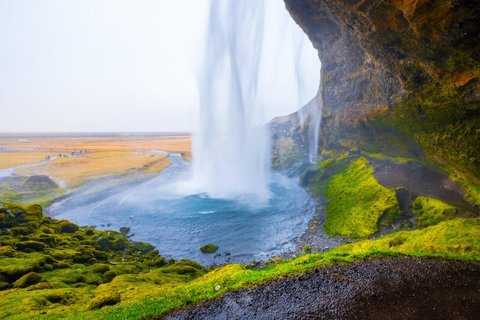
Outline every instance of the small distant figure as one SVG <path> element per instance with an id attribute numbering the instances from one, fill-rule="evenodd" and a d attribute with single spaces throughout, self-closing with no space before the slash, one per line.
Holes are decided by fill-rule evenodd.
<path id="1" fill-rule="evenodd" d="M 355 150 L 353 150 L 349 149 L 348 152 L 349 155 L 360 155 L 361 153 L 361 152 L 359 148 Z"/>
<path id="2" fill-rule="evenodd" d="M 62 154 L 59 154 L 58 157 L 61 158 L 62 158 Z"/>
<path id="3" fill-rule="evenodd" d="M 133 220 L 134 218 L 134 216 L 132 214 L 129 218 L 131 219 L 129 220 Z"/>

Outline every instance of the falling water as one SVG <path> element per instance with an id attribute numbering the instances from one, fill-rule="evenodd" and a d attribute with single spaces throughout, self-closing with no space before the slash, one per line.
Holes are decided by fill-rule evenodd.
<path id="1" fill-rule="evenodd" d="M 300 124 L 304 129 L 308 124 L 309 147 L 308 154 L 310 163 L 315 163 L 317 158 L 321 121 L 323 102 L 321 90 L 316 97 L 311 100 L 304 106 L 298 110 Z M 300 29 L 294 29 L 292 33 L 295 46 L 295 69 L 297 84 L 297 92 L 299 104 L 300 106 L 300 102 L 305 100 L 305 86 L 306 84 L 304 70 L 301 65 L 303 46 L 304 48 L 304 35 Z"/>
<path id="2" fill-rule="evenodd" d="M 261 109 L 256 107 L 256 93 L 258 80 L 260 57 L 262 51 L 265 5 L 263 0 L 246 0 L 238 1 L 212 0 L 211 4 L 207 46 L 200 86 L 200 129 L 194 140 L 194 179 L 196 186 L 212 197 L 226 198 L 251 197 L 264 200 L 269 198 L 267 185 L 269 172 L 269 141 Z"/>

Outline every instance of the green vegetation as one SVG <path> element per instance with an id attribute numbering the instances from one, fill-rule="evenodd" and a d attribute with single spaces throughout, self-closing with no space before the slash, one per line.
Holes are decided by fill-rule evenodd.
<path id="1" fill-rule="evenodd" d="M 199 249 L 204 253 L 213 253 L 217 251 L 219 247 L 215 245 L 210 243 L 211 244 L 204 245 Z"/>
<path id="2" fill-rule="evenodd" d="M 39 204 L 43 206 L 49 205 L 53 199 L 64 194 L 66 191 L 58 186 L 55 182 L 48 177 L 43 175 L 32 175 L 34 176 L 22 177 L 4 178 L 0 184 L 0 203 L 6 202 L 17 203 L 24 205 L 31 204 Z"/>
<path id="3" fill-rule="evenodd" d="M 146 243 L 129 241 L 123 233 L 112 231 L 98 231 L 91 228 L 83 229 L 67 220 L 57 220 L 43 215 L 41 206 L 37 205 L 22 206 L 5 202 L 0 209 L 0 300 L 2 304 L 0 318 L 31 318 L 47 312 L 65 312 L 73 314 L 82 310 L 94 310 L 119 303 L 121 296 L 117 293 L 120 287 L 124 291 L 131 290 L 121 295 L 131 298 L 148 296 L 150 292 L 144 289 L 144 283 L 149 283 L 153 286 L 174 286 L 178 283 L 192 280 L 204 274 L 206 268 L 192 261 L 184 260 L 177 262 L 160 257 L 152 245 Z"/>
<path id="4" fill-rule="evenodd" d="M 399 210 L 398 202 L 396 196 L 395 190 L 386 188 L 380 185 L 373 175 L 373 168 L 367 166 L 368 161 L 362 157 L 349 165 L 347 169 L 338 174 L 331 177 L 326 182 L 325 196 L 329 201 L 327 205 L 327 220 L 324 226 L 324 231 L 328 234 L 351 238 L 366 238 L 378 231 L 377 221 L 385 214 L 389 220 L 393 220 Z M 322 164 L 322 169 L 326 169 L 331 166 L 337 167 L 345 159 L 331 159 Z"/>
<path id="5" fill-rule="evenodd" d="M 375 240 L 365 240 L 345 245 L 325 253 L 302 255 L 288 261 L 273 260 L 264 268 L 259 270 L 236 264 L 209 270 L 195 262 L 186 260 L 167 262 L 155 249 L 145 254 L 137 249 L 149 250 L 148 244 L 138 245 L 118 232 L 76 228 L 61 229 L 70 224 L 66 221 L 59 221 L 42 215 L 41 207 L 35 205 L 24 207 L 6 203 L 0 210 L 0 299 L 2 306 L 0 317 L 15 319 L 35 318 L 41 315 L 49 319 L 75 319 L 98 318 L 104 319 L 158 317 L 183 306 L 216 298 L 227 292 L 248 287 L 280 277 L 294 276 L 323 265 L 350 263 L 360 260 L 395 255 L 434 256 L 459 259 L 480 260 L 480 218 L 453 218 L 418 230 L 398 232 Z M 370 181 L 365 175 L 369 170 L 364 159 L 349 158 L 329 162 L 331 166 L 342 164 L 347 170 L 327 179 L 327 184 L 342 175 L 357 176 L 356 181 L 361 182 Z M 419 199 L 419 216 L 430 215 L 429 210 L 444 207 L 430 198 Z M 32 246 L 24 246 L 19 250 L 18 244 L 27 242 L 42 243 L 35 251 Z M 14 236 L 14 228 L 25 228 Z M 303 250 L 308 253 L 310 248 L 306 246 Z M 365 201 L 370 201 L 371 197 L 365 197 Z M 328 164 L 323 170 L 328 170 Z"/>
<path id="6" fill-rule="evenodd" d="M 267 282 L 278 277 L 290 277 L 324 265 L 351 263 L 359 260 L 391 256 L 409 255 L 480 261 L 480 218 L 456 218 L 456 208 L 435 199 L 420 197 L 413 203 L 413 212 L 417 217 L 419 230 L 401 231 L 373 240 L 364 240 L 344 245 L 325 253 L 312 254 L 309 246 L 304 247 L 304 254 L 288 261 L 273 259 L 263 268 L 234 264 L 215 269 L 208 269 L 193 261 L 165 259 L 150 244 L 130 241 L 126 235 L 130 232 L 125 228 L 120 232 L 95 230 L 91 227 L 81 228 L 69 221 L 52 219 L 43 215 L 39 205 L 22 206 L 5 203 L 0 209 L 0 300 L 2 304 L 0 318 L 21 319 L 43 317 L 50 319 L 75 319 L 100 318 L 104 319 L 161 317 L 169 312 L 187 305 L 217 298 L 225 293 Z M 382 187 L 373 176 L 373 171 L 364 157 L 346 156 L 323 162 L 303 177 L 310 188 L 314 186 L 330 200 L 327 206 L 326 232 L 352 238 L 367 237 L 376 232 L 380 223 L 398 221 L 400 211 L 395 190 Z M 211 243 L 201 247 L 203 252 L 214 252 L 219 248 Z M 469 184 L 473 197 L 476 189 Z"/>
<path id="7" fill-rule="evenodd" d="M 452 180 L 455 180 L 459 182 L 464 190 L 464 195 L 467 200 L 472 203 L 478 206 L 480 206 L 480 187 L 479 187 L 468 182 L 462 179 L 456 178 L 455 176 L 451 176 Z"/>
<path id="8" fill-rule="evenodd" d="M 451 220 L 440 222 L 436 225 L 412 231 L 402 231 L 391 234 L 375 240 L 365 240 L 345 245 L 332 250 L 332 253 L 339 252 L 352 254 L 369 252 L 373 250 L 377 250 L 385 252 L 420 255 L 436 255 L 454 258 L 480 260 L 480 222 L 480 218 L 455 218 Z"/>
<path id="9" fill-rule="evenodd" d="M 443 202 L 439 200 L 423 197 L 418 197 L 413 204 L 413 210 L 414 214 L 418 217 L 418 228 L 424 228 L 430 226 L 435 225 L 442 221 L 454 219 L 458 211 L 456 207 L 450 205 Z"/>
<path id="10" fill-rule="evenodd" d="M 397 163 L 406 163 L 410 161 L 419 161 L 419 160 L 407 158 L 399 157 L 391 157 L 384 154 L 379 153 L 375 153 L 365 152 L 364 150 L 363 154 L 367 155 L 367 156 L 384 160 L 387 159 L 393 161 Z"/>

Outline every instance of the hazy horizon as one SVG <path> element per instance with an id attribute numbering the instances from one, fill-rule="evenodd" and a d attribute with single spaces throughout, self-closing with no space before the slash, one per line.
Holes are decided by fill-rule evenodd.
<path id="1" fill-rule="evenodd" d="M 198 86 L 198 73 L 205 49 L 206 29 L 210 1 L 181 0 L 176 2 L 148 0 L 132 2 L 123 0 L 81 1 L 64 1 L 32 0 L 18 1 L 0 0 L 0 41 L 3 45 L 0 55 L 0 105 L 3 133 L 38 133 L 187 132 L 191 133 L 196 131 L 199 107 Z M 293 55 L 294 39 L 286 34 L 292 23 L 288 25 L 282 19 L 290 19 L 281 0 L 266 0 L 269 7 L 265 20 L 266 39 L 264 45 L 265 53 L 262 57 L 258 102 L 264 109 L 266 123 L 274 117 L 289 114 L 315 96 L 319 83 L 320 64 L 315 50 L 305 36 L 302 63 L 308 87 L 298 96 Z"/>

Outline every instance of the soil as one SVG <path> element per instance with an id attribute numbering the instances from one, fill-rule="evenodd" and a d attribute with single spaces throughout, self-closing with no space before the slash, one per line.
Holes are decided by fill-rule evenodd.
<path id="1" fill-rule="evenodd" d="M 388 188 L 396 188 L 401 187 L 409 191 L 413 198 L 420 196 L 437 199 L 466 211 L 477 214 L 480 208 L 474 206 L 465 199 L 463 189 L 459 183 L 451 180 L 449 174 L 437 168 L 415 161 L 410 161 L 406 163 L 397 163 L 393 161 L 367 157 L 374 170 L 374 175 L 380 184 Z"/>
<path id="2" fill-rule="evenodd" d="M 166 319 L 478 319 L 480 314 L 480 263 L 409 257 L 387 257 L 380 259 L 368 260 L 341 266 L 323 266 L 299 276 L 287 279 L 278 279 L 265 284 L 227 294 L 213 302 L 207 301 L 202 304 L 178 311 L 169 315 Z"/>

